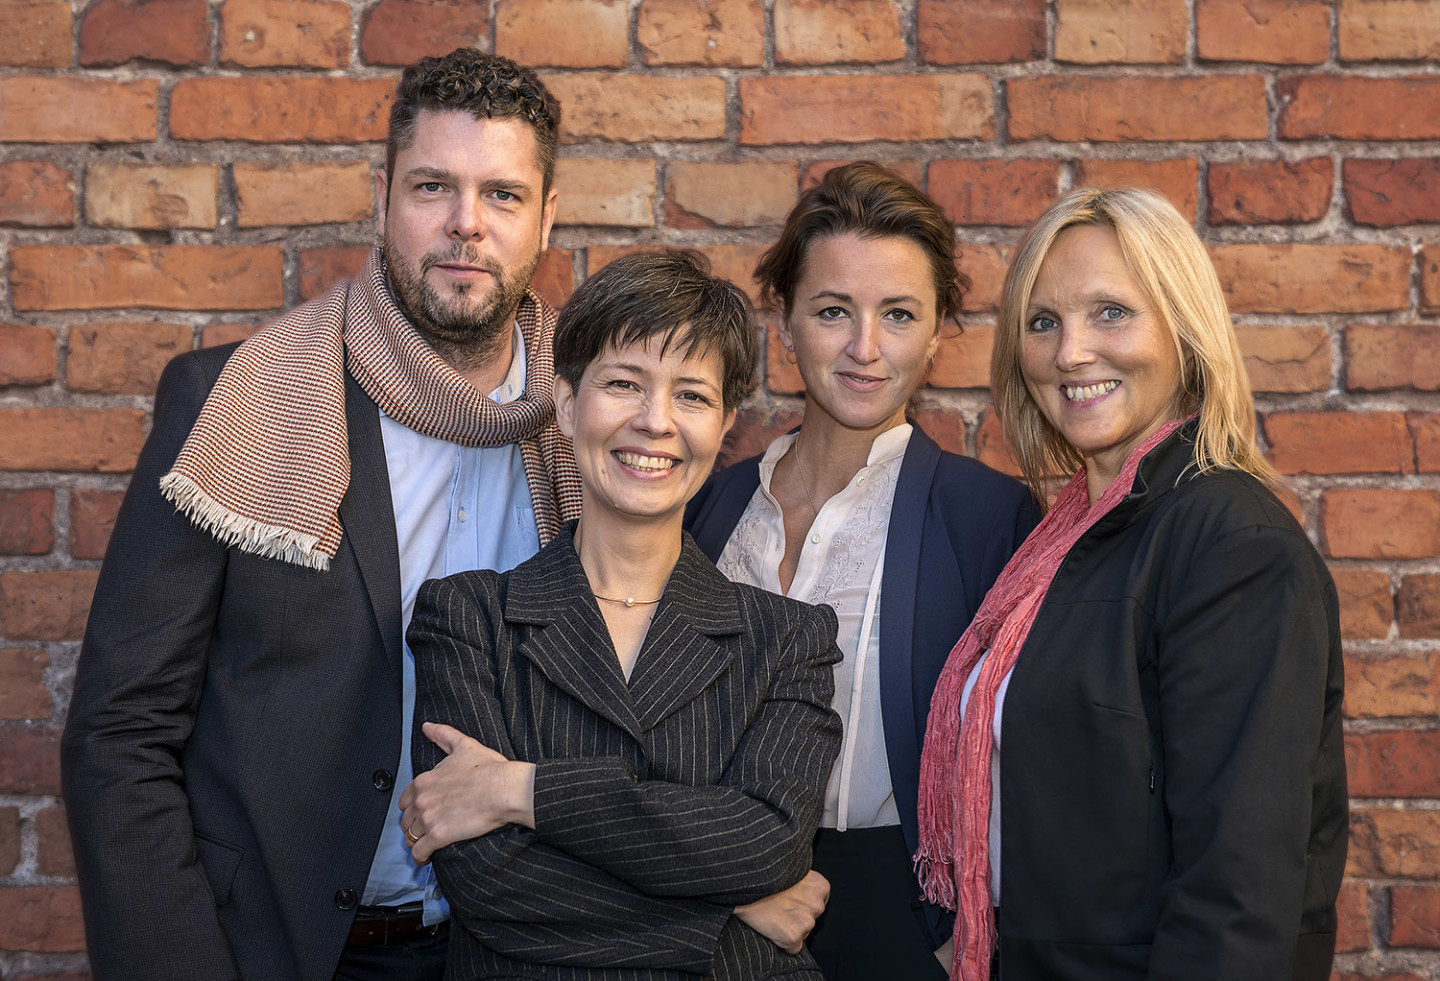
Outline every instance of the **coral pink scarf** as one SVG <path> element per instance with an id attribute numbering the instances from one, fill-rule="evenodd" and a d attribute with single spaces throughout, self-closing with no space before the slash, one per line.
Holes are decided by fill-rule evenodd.
<path id="1" fill-rule="evenodd" d="M 1081 469 L 1062 490 L 1054 506 L 1003 569 L 972 622 L 951 652 L 932 698 L 920 770 L 919 809 L 919 849 L 915 857 L 916 871 L 928 900 L 957 911 L 952 976 L 960 981 L 987 981 L 995 938 L 989 883 L 990 863 L 988 840 L 991 805 L 991 765 L 996 691 L 1014 666 L 1055 573 L 1073 545 L 1095 523 L 1130 493 L 1141 459 L 1182 423 L 1174 420 L 1163 425 L 1128 456 L 1119 474 L 1092 507 L 1088 503 L 1085 469 Z M 990 655 L 981 669 L 961 722 L 960 705 L 963 689 L 975 664 L 988 649 Z"/>

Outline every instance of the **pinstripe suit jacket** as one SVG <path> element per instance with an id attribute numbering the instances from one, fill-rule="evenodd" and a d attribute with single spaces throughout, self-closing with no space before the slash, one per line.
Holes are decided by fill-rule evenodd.
<path id="1" fill-rule="evenodd" d="M 810 847 L 841 732 L 831 708 L 836 622 L 832 612 L 727 581 L 687 537 L 627 684 L 573 544 L 573 523 L 535 557 L 508 573 L 468 572 L 422 586 L 408 636 L 417 660 L 416 719 L 450 723 L 511 758 L 535 762 L 535 831 L 513 825 L 438 851 L 434 864 L 460 930 L 453 933 L 448 978 L 608 979 L 614 981 L 708 977 L 737 981 L 767 977 L 820 978 L 807 952 L 791 957 L 731 915 L 732 908 L 795 884 L 810 867 Z M 417 772 L 433 767 L 443 755 L 418 732 L 413 747 Z"/>

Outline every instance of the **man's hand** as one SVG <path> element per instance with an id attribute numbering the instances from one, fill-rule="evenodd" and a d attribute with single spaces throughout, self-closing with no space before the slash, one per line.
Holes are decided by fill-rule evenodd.
<path id="1" fill-rule="evenodd" d="M 735 907 L 734 914 L 749 926 L 790 954 L 799 954 L 818 917 L 824 910 L 830 891 L 830 884 L 822 875 L 812 870 L 802 880 L 787 889 L 747 905 Z"/>
<path id="2" fill-rule="evenodd" d="M 454 842 L 479 837 L 511 822 L 533 828 L 534 764 L 512 761 L 451 726 L 426 721 L 421 728 L 425 736 L 448 755 L 435 768 L 417 777 L 403 792 L 398 803 L 402 811 L 401 822 L 416 862 L 424 865 L 435 851 Z"/>

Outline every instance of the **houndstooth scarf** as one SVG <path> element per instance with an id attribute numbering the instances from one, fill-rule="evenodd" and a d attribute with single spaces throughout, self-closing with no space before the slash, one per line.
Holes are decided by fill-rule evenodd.
<path id="1" fill-rule="evenodd" d="M 350 482 L 344 375 L 347 369 L 387 416 L 424 435 L 467 446 L 519 444 L 542 545 L 557 533 L 562 521 L 579 514 L 580 484 L 570 444 L 554 425 L 552 341 L 556 315 L 537 295 L 528 291 L 516 315 L 526 349 L 527 373 L 524 395 L 501 405 L 478 393 L 418 335 L 391 295 L 382 251 L 377 247 L 356 279 L 336 286 L 325 296 L 296 309 L 241 344 L 226 362 L 173 466 L 159 483 L 163 495 L 228 547 L 326 571 L 343 537 L 338 508 Z"/>

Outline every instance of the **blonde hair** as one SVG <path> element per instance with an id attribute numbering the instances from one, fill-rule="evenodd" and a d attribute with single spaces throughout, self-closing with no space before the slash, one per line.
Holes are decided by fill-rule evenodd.
<path id="1" fill-rule="evenodd" d="M 991 386 L 996 407 L 1025 479 L 1041 500 L 1045 477 L 1073 474 L 1084 463 L 1079 452 L 1048 422 L 1027 388 L 1021 372 L 1021 353 L 1027 309 L 1041 265 L 1061 232 L 1076 226 L 1098 226 L 1114 230 L 1129 271 L 1171 334 L 1181 368 L 1181 386 L 1174 399 L 1177 415 L 1200 414 L 1193 461 L 1199 472 L 1217 468 L 1242 469 L 1274 487 L 1280 480 L 1257 447 L 1253 396 L 1220 284 L 1207 252 L 1189 223 L 1160 195 L 1143 189 L 1084 189 L 1069 192 L 1035 221 L 1017 248 L 1004 282 L 991 367 Z"/>

